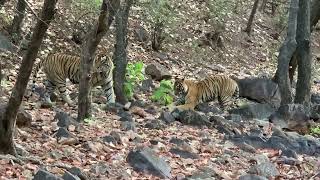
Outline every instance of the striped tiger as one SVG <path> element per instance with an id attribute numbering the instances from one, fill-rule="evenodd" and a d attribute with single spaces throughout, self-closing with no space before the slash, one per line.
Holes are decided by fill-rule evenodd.
<path id="1" fill-rule="evenodd" d="M 39 70 L 42 69 L 46 76 L 45 87 L 46 85 L 46 90 L 44 95 L 44 99 L 46 104 L 52 105 L 51 96 L 54 92 L 57 87 L 64 102 L 65 102 L 71 105 L 73 104 L 71 98 L 67 93 L 66 82 L 67 77 L 73 84 L 78 84 L 81 78 L 80 71 L 80 57 L 59 53 L 48 55 L 45 59 L 37 64 L 34 70 L 33 75 L 33 92 L 35 88 L 35 84 L 37 76 Z M 91 87 L 102 86 L 102 87 L 107 98 L 107 103 L 115 103 L 115 96 L 113 88 L 113 75 L 112 77 L 113 64 L 112 60 L 108 56 L 98 55 L 94 58 L 93 71 L 91 77 Z"/>
<path id="2" fill-rule="evenodd" d="M 211 75 L 202 80 L 198 81 L 186 79 L 182 79 L 176 78 L 174 85 L 174 92 L 181 100 L 185 102 L 183 103 L 185 104 L 174 107 L 180 110 L 193 110 L 200 103 L 212 101 L 218 99 L 220 106 L 224 109 L 226 106 L 231 105 L 232 97 L 239 98 L 239 89 L 238 84 L 234 80 L 229 77 L 225 75 Z"/>

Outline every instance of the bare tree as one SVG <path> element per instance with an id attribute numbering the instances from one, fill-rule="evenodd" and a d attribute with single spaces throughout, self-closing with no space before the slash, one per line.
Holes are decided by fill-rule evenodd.
<path id="1" fill-rule="evenodd" d="M 311 4 L 310 21 L 310 28 L 311 32 L 313 31 L 313 27 L 316 25 L 320 18 L 320 0 L 313 0 Z M 291 58 L 289 66 L 289 76 L 291 84 L 292 84 L 294 75 L 297 67 L 298 65 L 298 61 L 297 52 L 295 51 Z M 277 76 L 277 72 L 273 78 L 276 83 L 278 78 Z"/>
<path id="2" fill-rule="evenodd" d="M 247 32 L 248 35 L 250 35 L 252 27 L 252 22 L 253 24 L 254 17 L 256 13 L 259 2 L 259 0 L 255 0 L 250 16 L 248 21 L 246 29 L 245 28 L 244 32 Z"/>
<path id="3" fill-rule="evenodd" d="M 46 32 L 51 21 L 54 17 L 55 10 L 56 0 L 45 0 L 43 6 L 42 12 L 40 18 L 35 26 L 33 34 L 30 42 L 29 47 L 22 61 L 16 83 L 13 88 L 11 96 L 4 112 L 4 114 L 1 114 L 0 121 L 0 153 L 16 155 L 13 139 L 13 132 L 15 125 L 16 120 L 16 116 L 24 94 L 32 69 L 35 60 L 43 38 Z"/>
<path id="4" fill-rule="evenodd" d="M 124 85 L 125 77 L 127 62 L 127 54 L 126 50 L 127 44 L 127 31 L 128 21 L 129 11 L 132 5 L 133 1 L 134 0 L 125 0 L 123 4 L 121 6 L 118 14 L 116 17 L 116 40 L 114 56 L 113 57 L 115 66 L 113 80 L 114 78 L 114 86 L 116 97 L 116 101 L 122 104 L 126 104 L 127 100 L 124 93 Z"/>
<path id="5" fill-rule="evenodd" d="M 23 20 L 25 16 L 26 4 L 25 0 L 18 0 L 16 8 L 16 13 L 15 15 L 12 23 L 10 29 L 11 38 L 12 38 L 15 44 L 21 39 L 21 27 Z"/>
<path id="6" fill-rule="evenodd" d="M 290 85 L 289 74 L 289 63 L 292 56 L 297 46 L 296 38 L 297 20 L 299 0 L 292 0 L 291 2 L 289 14 L 288 25 L 287 37 L 286 38 L 280 49 L 280 53 L 278 59 L 278 65 L 276 73 L 277 75 L 277 81 L 279 85 L 279 89 L 281 94 L 281 104 L 288 104 L 292 102 L 291 83 Z"/>
<path id="7" fill-rule="evenodd" d="M 103 37 L 109 29 L 110 26 L 119 7 L 120 1 L 118 0 L 103 0 L 100 13 L 98 20 L 92 30 L 86 35 L 85 40 L 82 46 L 82 54 L 81 58 L 80 69 L 81 79 L 79 85 L 78 110 L 78 121 L 82 121 L 86 118 L 91 116 L 91 101 L 89 97 L 89 94 L 91 90 L 90 84 L 92 67 L 93 67 L 94 56 L 98 45 Z"/>
<path id="8" fill-rule="evenodd" d="M 298 45 L 296 50 L 298 59 L 298 74 L 297 85 L 296 90 L 295 103 L 303 104 L 307 106 L 308 107 L 310 103 L 311 80 L 311 65 L 310 42 L 310 1 L 308 0 L 300 0 L 299 3 L 298 19 L 297 26 L 297 37 L 296 37 Z"/>

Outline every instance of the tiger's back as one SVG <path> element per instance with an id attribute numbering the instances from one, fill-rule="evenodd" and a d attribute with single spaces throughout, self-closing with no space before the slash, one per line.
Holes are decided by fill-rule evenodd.
<path id="1" fill-rule="evenodd" d="M 54 91 L 57 88 L 62 96 L 63 100 L 69 104 L 72 104 L 71 100 L 69 96 L 66 92 L 66 79 L 68 78 L 74 84 L 78 84 L 81 78 L 80 73 L 80 58 L 81 57 L 58 53 L 48 55 L 47 58 L 40 62 L 36 67 L 34 71 L 34 85 L 37 75 L 38 71 L 42 68 L 42 69 L 46 76 L 46 86 L 45 101 L 51 104 L 50 96 Z M 113 89 L 112 74 L 113 64 L 111 59 L 107 56 L 97 55 L 95 58 L 94 63 L 91 81 L 91 86 L 93 87 L 101 85 L 103 87 L 105 95 L 108 97 L 107 100 L 109 103 L 114 102 L 115 99 Z"/>
<path id="2" fill-rule="evenodd" d="M 218 100 L 220 104 L 223 108 L 229 105 L 232 101 L 232 97 L 239 97 L 239 89 L 236 81 L 225 75 L 214 75 L 206 77 L 204 80 L 197 81 L 193 80 L 180 80 L 176 81 L 175 85 L 175 94 L 184 96 L 185 104 L 176 107 L 179 109 L 184 110 L 194 109 L 194 107 L 201 103 L 216 100 Z"/>

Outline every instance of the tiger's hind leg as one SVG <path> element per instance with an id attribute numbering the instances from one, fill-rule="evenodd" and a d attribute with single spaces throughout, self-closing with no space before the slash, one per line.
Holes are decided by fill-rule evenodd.
<path id="1" fill-rule="evenodd" d="M 44 104 L 47 106 L 52 106 L 51 96 L 54 92 L 56 88 L 56 86 L 52 81 L 48 80 L 46 80 L 45 83 L 45 88 L 46 86 L 45 91 L 43 99 L 44 97 Z"/>
<path id="2" fill-rule="evenodd" d="M 230 105 L 232 104 L 232 100 L 231 97 L 227 96 L 219 96 L 218 99 L 219 104 L 222 110 L 225 111 L 229 110 L 231 108 Z"/>
<path id="3" fill-rule="evenodd" d="M 65 79 L 64 81 L 61 81 L 57 83 L 57 87 L 60 93 L 61 97 L 65 103 L 66 102 L 69 106 L 73 106 L 74 104 L 71 99 L 67 92 L 66 83 Z"/>

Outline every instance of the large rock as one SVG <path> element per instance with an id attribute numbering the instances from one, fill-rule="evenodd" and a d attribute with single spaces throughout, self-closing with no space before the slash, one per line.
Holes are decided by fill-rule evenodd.
<path id="1" fill-rule="evenodd" d="M 277 108 L 280 104 L 281 100 L 281 96 L 279 90 L 278 85 L 271 80 L 270 79 L 262 78 L 247 78 L 245 79 L 236 79 L 237 83 L 238 83 L 240 96 L 243 97 L 262 103 L 267 103 L 272 105 Z"/>
<path id="2" fill-rule="evenodd" d="M 130 151 L 127 157 L 127 162 L 132 166 L 134 170 L 141 172 L 147 172 L 161 178 L 170 178 L 172 177 L 171 172 L 171 167 L 161 158 L 156 155 L 150 148 L 146 147 L 145 148 L 134 150 L 136 151 Z"/>
<path id="3" fill-rule="evenodd" d="M 239 180 L 269 180 L 267 178 L 262 176 L 251 174 L 245 174 L 247 175 L 243 175 L 239 177 Z"/>
<path id="4" fill-rule="evenodd" d="M 151 76 L 154 79 L 160 81 L 164 79 L 169 79 L 171 78 L 171 74 L 170 74 L 168 69 L 162 65 L 158 63 L 154 63 L 150 64 L 146 67 L 145 72 L 146 74 Z"/>
<path id="5" fill-rule="evenodd" d="M 235 109 L 231 109 L 229 112 L 231 114 L 238 114 L 242 116 L 243 118 L 252 119 L 252 118 L 259 119 L 264 119 L 268 118 L 271 114 L 275 112 L 276 109 L 274 108 L 270 105 L 265 103 L 266 104 L 255 103 L 251 103 Z"/>
<path id="6" fill-rule="evenodd" d="M 198 112 L 189 110 L 185 111 L 180 111 L 177 109 L 175 109 L 172 113 L 176 120 L 180 121 L 182 124 L 196 126 L 201 127 L 203 126 L 212 127 L 213 125 L 206 116 L 199 113 Z"/>
<path id="7" fill-rule="evenodd" d="M 301 133 L 308 133 L 311 125 L 310 116 L 307 109 L 302 105 L 298 104 L 288 104 L 282 106 L 274 113 L 269 117 L 269 121 L 281 128 L 300 132 Z"/>
<path id="8" fill-rule="evenodd" d="M 39 169 L 33 178 L 33 180 L 63 180 L 62 178 L 58 177 L 51 173 L 45 170 L 41 169 L 40 170 Z"/>

